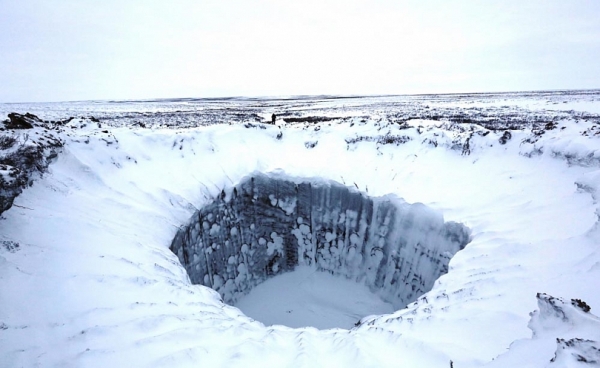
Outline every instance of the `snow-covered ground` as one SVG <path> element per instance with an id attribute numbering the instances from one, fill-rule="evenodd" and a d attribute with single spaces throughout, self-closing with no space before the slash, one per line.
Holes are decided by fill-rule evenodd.
<path id="1" fill-rule="evenodd" d="M 598 92 L 554 96 L 582 109 L 576 111 L 532 108 L 548 100 L 547 94 L 510 95 L 506 98 L 530 102 L 472 110 L 462 106 L 466 98 L 486 104 L 486 96 L 442 97 L 445 107 L 428 114 L 440 98 L 421 96 L 416 108 L 404 98 L 209 101 L 215 110 L 209 115 L 184 118 L 186 128 L 177 128 L 177 106 L 168 115 L 152 114 L 153 103 L 121 103 L 117 113 L 100 103 L 79 103 L 81 115 L 53 130 L 46 126 L 0 132 L 22 143 L 47 142 L 49 134 L 63 142 L 61 151 L 41 177 L 33 173 L 33 185 L 24 189 L 0 221 L 0 366 L 93 366 L 274 366 L 449 367 L 452 360 L 454 367 L 548 367 L 588 366 L 599 363 L 600 321 L 593 314 L 600 305 L 600 235 L 598 194 L 600 189 L 600 128 Z M 420 202 L 441 212 L 446 221 L 462 222 L 472 230 L 472 242 L 452 258 L 449 269 L 426 294 L 403 310 L 364 319 L 360 325 L 350 330 L 266 326 L 221 301 L 217 292 L 191 283 L 177 256 L 168 249 L 178 229 L 189 223 L 190 215 L 253 172 L 276 172 L 298 177 L 318 177 L 339 182 L 374 197 L 395 194 L 410 203 Z M 1 111 L 31 111 L 45 120 L 67 119 L 72 104 L 41 104 L 24 106 L 2 105 Z M 295 120 L 281 127 L 261 124 L 272 112 Z M 149 113 L 145 129 L 143 113 L 127 118 L 129 108 Z M 221 124 L 211 124 L 225 110 Z M 233 116 L 231 111 L 251 111 Z"/>
<path id="2" fill-rule="evenodd" d="M 241 298 L 235 305 L 248 316 L 267 325 L 282 325 L 295 328 L 309 326 L 321 329 L 338 328 L 350 329 L 361 319 L 369 315 L 393 313 L 394 309 L 392 305 L 383 301 L 365 286 L 338 276 L 331 275 L 308 266 L 299 266 L 293 271 L 280 275 L 268 280 L 252 289 L 249 294 Z"/>

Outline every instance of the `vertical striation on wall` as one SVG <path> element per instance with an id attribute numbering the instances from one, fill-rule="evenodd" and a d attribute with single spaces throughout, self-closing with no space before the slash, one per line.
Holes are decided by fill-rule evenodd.
<path id="1" fill-rule="evenodd" d="M 370 197 L 337 183 L 318 179 L 301 181 L 279 175 L 254 174 L 194 214 L 189 223 L 178 231 L 170 247 L 186 269 L 192 283 L 208 286 L 219 292 L 225 302 L 232 304 L 256 285 L 275 275 L 292 270 L 299 264 L 312 266 L 318 270 L 340 275 L 366 285 L 384 300 L 391 303 L 397 308 L 401 308 L 432 288 L 436 279 L 448 271 L 449 259 L 469 242 L 470 231 L 464 225 L 453 222 L 444 222 L 442 215 L 422 204 L 408 204 L 396 196 Z"/>

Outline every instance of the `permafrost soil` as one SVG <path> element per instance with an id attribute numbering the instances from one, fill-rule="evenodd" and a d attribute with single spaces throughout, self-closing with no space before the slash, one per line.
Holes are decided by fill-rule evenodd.
<path id="1" fill-rule="evenodd" d="M 444 222 L 441 214 L 421 204 L 408 204 L 394 196 L 371 198 L 355 190 L 330 181 L 293 179 L 282 175 L 255 174 L 249 177 L 220 196 L 193 216 L 190 224 L 179 231 L 171 246 L 190 276 L 191 282 L 211 287 L 220 293 L 226 303 L 233 304 L 255 286 L 272 277 L 294 270 L 296 266 L 309 266 L 318 271 L 325 271 L 365 285 L 396 309 L 401 309 L 431 288 L 438 277 L 447 272 L 449 259 L 469 242 L 469 230 L 456 222 Z"/>
<path id="2" fill-rule="evenodd" d="M 225 302 L 234 305 L 237 300 L 266 279 L 292 271 L 298 266 L 309 266 L 318 271 L 325 271 L 367 286 L 370 291 L 399 310 L 430 289 L 437 278 L 448 271 L 448 263 L 453 255 L 469 242 L 469 231 L 462 225 L 452 222 L 444 223 L 441 214 L 420 204 L 408 204 L 394 196 L 372 198 L 339 184 L 321 180 L 294 180 L 281 175 L 259 175 L 249 177 L 194 215 L 190 224 L 178 232 L 171 246 L 190 276 L 192 282 L 210 287 L 219 292 Z M 279 296 L 274 292 L 272 302 L 277 303 Z M 372 314 L 377 314 L 375 310 L 356 319 Z"/>

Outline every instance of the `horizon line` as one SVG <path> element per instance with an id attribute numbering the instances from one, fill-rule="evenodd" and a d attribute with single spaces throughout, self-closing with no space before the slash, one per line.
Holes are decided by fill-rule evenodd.
<path id="1" fill-rule="evenodd" d="M 598 88 L 568 89 L 521 90 L 505 91 L 452 92 L 432 93 L 410 93 L 388 94 L 310 94 L 288 95 L 252 96 L 245 96 L 241 95 L 233 96 L 205 97 L 163 97 L 151 98 L 129 99 L 101 99 L 79 100 L 46 101 L 32 102 L 0 102 L 0 104 L 35 104 L 74 103 L 93 102 L 116 103 L 156 102 L 167 101 L 212 101 L 235 100 L 269 100 L 273 101 L 282 100 L 319 99 L 317 98 L 330 99 L 372 98 L 381 97 L 412 96 L 441 96 L 474 95 L 512 94 L 535 93 L 547 93 L 570 92 L 587 91 L 592 92 L 596 91 L 600 92 L 600 87 Z"/>

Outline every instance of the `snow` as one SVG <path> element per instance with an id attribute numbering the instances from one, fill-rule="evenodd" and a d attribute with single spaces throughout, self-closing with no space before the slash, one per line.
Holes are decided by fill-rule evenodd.
<path id="1" fill-rule="evenodd" d="M 394 311 L 393 306 L 381 300 L 365 286 L 338 276 L 334 276 L 307 266 L 298 266 L 294 271 L 280 275 L 266 281 L 252 289 L 249 294 L 242 298 L 234 305 L 248 316 L 267 325 L 273 325 L 277 324 L 295 328 L 310 326 L 322 329 L 337 328 L 350 329 L 363 317 L 374 314 L 387 314 Z"/>
<path id="2" fill-rule="evenodd" d="M 4 165 L 0 166 L 0 183 L 7 183 L 5 184 L 10 185 L 14 182 L 14 178 L 9 174 L 13 171 L 13 167 L 9 165 Z"/>
<path id="3" fill-rule="evenodd" d="M 491 367 L 505 367 L 509 366 L 530 367 L 546 366 L 551 367 L 569 367 L 592 366 L 600 364 L 600 319 L 590 313 L 587 304 L 581 309 L 581 301 L 577 300 L 566 301 L 561 298 L 555 298 L 546 294 L 538 294 L 538 310 L 532 313 L 528 326 L 532 331 L 532 338 L 515 341 L 508 352 L 501 355 L 490 364 Z M 545 358 L 554 354 L 550 362 Z M 532 351 L 536 354 L 527 354 Z"/>
<path id="4" fill-rule="evenodd" d="M 597 200 L 600 140 L 596 119 L 556 112 L 557 127 L 536 136 L 534 128 L 511 129 L 512 137 L 505 145 L 498 142 L 503 133 L 469 123 L 453 128 L 448 124 L 420 124 L 407 128 L 384 111 L 397 99 L 372 97 L 367 100 L 330 100 L 289 107 L 300 114 L 336 116 L 346 109 L 353 118 L 313 124 L 288 124 L 281 128 L 254 123 L 249 128 L 237 122 L 174 129 L 157 124 L 143 130 L 119 113 L 128 109 L 145 111 L 152 103 L 122 103 L 115 114 L 112 104 L 59 104 L 47 114 L 62 118 L 70 105 L 100 116 L 120 116 L 101 128 L 91 125 L 60 136 L 66 143 L 48 171 L 15 199 L 15 206 L 2 214 L 0 233 L 0 366 L 169 366 L 273 366 L 448 367 L 451 359 L 456 367 L 506 366 L 565 367 L 578 363 L 573 354 L 593 355 L 600 339 L 594 313 L 600 306 L 600 212 Z M 446 221 L 462 222 L 472 230 L 472 241 L 450 260 L 448 273 L 440 277 L 429 292 L 399 311 L 364 318 L 360 326 L 349 330 L 266 326 L 221 301 L 219 293 L 191 282 L 187 273 L 169 246 L 178 230 L 187 224 L 194 213 L 253 172 L 274 172 L 282 169 L 288 176 L 336 181 L 371 196 L 397 195 L 409 203 L 421 203 L 442 213 Z M 552 321 L 536 297 L 541 292 L 566 300 L 559 306 L 569 316 L 566 327 Z M 598 93 L 567 96 L 575 104 L 598 106 Z M 582 299 L 592 308 L 590 313 L 568 310 L 570 299 Z M 245 101 L 210 102 L 221 109 L 247 105 Z M 539 113 L 522 108 L 514 109 L 524 121 Z M 521 98 L 537 105 L 545 97 L 532 94 Z M 29 105 L 32 112 L 47 110 L 47 105 Z M 380 140 L 385 137 L 410 137 L 402 142 Z M 160 109 L 175 110 L 181 107 L 161 102 Z M 12 104 L 1 109 L 24 111 Z M 419 101 L 434 105 L 425 95 Z M 267 102 L 262 110 L 275 111 Z M 576 337 L 587 341 L 566 343 Z M 544 118 L 556 113 L 545 109 Z M 463 150 L 469 136 L 469 153 Z M 304 142 L 317 142 L 309 149 Z M 292 205 L 281 204 L 283 212 Z"/>

